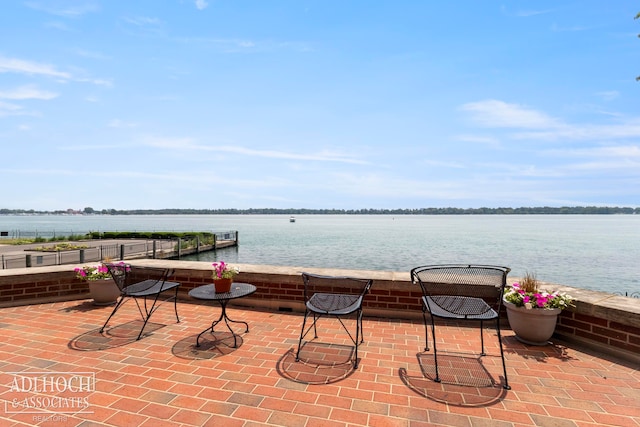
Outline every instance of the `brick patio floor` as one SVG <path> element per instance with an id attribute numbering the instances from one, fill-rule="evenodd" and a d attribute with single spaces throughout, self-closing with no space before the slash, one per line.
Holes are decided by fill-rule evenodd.
<path id="1" fill-rule="evenodd" d="M 230 317 L 249 322 L 250 332 L 241 334 L 234 349 L 232 336 L 219 325 L 214 334 L 204 333 L 201 348 L 195 348 L 196 337 L 219 313 L 219 306 L 179 302 L 180 323 L 176 323 L 172 306 L 164 305 L 154 315 L 145 337 L 135 341 L 140 323 L 134 303 L 127 303 L 111 322 L 112 328 L 101 334 L 97 331 L 112 307 L 94 307 L 89 300 L 66 302 L 0 309 L 0 426 L 8 426 L 206 426 L 290 426 L 295 427 L 418 426 L 640 426 L 640 373 L 637 366 L 582 348 L 556 343 L 541 347 L 528 347 L 519 343 L 508 329 L 503 335 L 511 390 L 504 390 L 502 370 L 495 331 L 488 329 L 485 335 L 488 356 L 478 358 L 479 331 L 450 325 L 438 328 L 442 383 L 433 382 L 433 353 L 424 352 L 424 329 L 422 322 L 364 317 L 365 343 L 359 348 L 360 366 L 354 371 L 349 361 L 353 347 L 334 320 L 322 320 L 320 338 L 305 345 L 299 363 L 294 360 L 302 315 L 229 306 Z M 87 390 L 73 389 L 71 381 L 61 390 L 28 391 L 17 379 L 62 376 L 66 379 L 82 372 L 95 378 Z M 53 402 L 68 402 L 75 397 L 84 399 L 82 409 L 52 408 Z M 36 405 L 47 406 L 46 412 L 32 413 Z"/>

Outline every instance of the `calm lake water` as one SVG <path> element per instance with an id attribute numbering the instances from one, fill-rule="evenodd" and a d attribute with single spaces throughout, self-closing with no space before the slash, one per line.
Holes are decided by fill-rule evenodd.
<path id="1" fill-rule="evenodd" d="M 535 272 L 540 280 L 587 289 L 627 293 L 640 292 L 640 215 L 462 215 L 440 216 L 344 215 L 298 215 L 296 223 L 289 223 L 289 215 L 152 215 L 130 216 L 0 216 L 0 231 L 53 231 L 78 234 L 90 231 L 239 231 L 239 247 L 199 255 L 191 258 L 206 261 L 222 260 L 234 263 L 369 270 L 406 271 L 418 265 L 448 263 L 473 263 L 503 265 L 512 268 L 511 276 L 521 276 L 527 271 Z"/>

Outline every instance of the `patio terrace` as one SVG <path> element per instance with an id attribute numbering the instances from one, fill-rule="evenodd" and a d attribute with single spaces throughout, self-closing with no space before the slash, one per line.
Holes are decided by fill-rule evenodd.
<path id="1" fill-rule="evenodd" d="M 230 348 L 234 340 L 220 327 L 214 335 L 206 334 L 201 348 L 195 348 L 195 337 L 219 314 L 220 307 L 182 300 L 178 307 L 182 322 L 176 324 L 172 306 L 165 304 L 154 315 L 143 339 L 135 341 L 141 323 L 134 303 L 126 303 L 103 335 L 98 331 L 112 307 L 98 307 L 83 299 L 0 308 L 0 391 L 2 402 L 0 425 L 7 426 L 215 426 L 293 426 L 316 427 L 389 426 L 546 426 L 551 427 L 640 426 L 640 373 L 637 365 L 574 343 L 556 342 L 539 348 L 520 344 L 509 329 L 503 331 L 510 390 L 504 390 L 498 346 L 493 327 L 485 331 L 487 356 L 478 359 L 479 331 L 450 324 L 439 329 L 442 384 L 433 382 L 433 356 L 424 350 L 424 327 L 421 320 L 368 317 L 365 309 L 364 330 L 365 342 L 360 348 L 361 363 L 355 372 L 349 362 L 351 343 L 334 321 L 325 318 L 319 340 L 305 346 L 299 363 L 294 358 L 302 319 L 301 314 L 229 305 L 229 317 L 249 322 L 250 332 L 241 334 L 238 348 Z M 84 394 L 86 408 L 80 414 L 25 413 L 19 403 L 30 395 L 14 389 L 16 376 L 43 372 L 90 373 L 95 377 L 94 389 Z M 68 391 L 35 393 L 43 398 L 68 397 Z"/>

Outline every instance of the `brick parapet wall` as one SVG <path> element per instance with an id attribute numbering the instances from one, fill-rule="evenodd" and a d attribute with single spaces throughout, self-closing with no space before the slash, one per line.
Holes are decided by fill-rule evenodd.
<path id="1" fill-rule="evenodd" d="M 251 297 L 234 301 L 235 304 L 246 305 L 257 305 L 283 311 L 298 311 L 303 310 L 303 291 L 304 287 L 301 275 L 302 271 L 318 274 L 331 275 L 346 275 L 354 277 L 369 278 L 374 279 L 374 284 L 369 295 L 364 299 L 364 306 L 368 315 L 391 317 L 415 318 L 421 315 L 420 290 L 418 286 L 410 284 L 409 273 L 351 270 L 338 270 L 310 268 L 306 269 L 287 267 L 248 265 L 242 265 L 240 274 L 236 277 L 234 281 L 251 283 L 257 287 L 257 291 Z M 180 262 L 176 267 L 174 280 L 181 282 L 181 292 L 185 293 L 194 288 L 212 281 L 210 264 L 197 262 Z"/>
<path id="2" fill-rule="evenodd" d="M 6 270 L 0 270 L 0 273 L 12 273 L 0 275 L 0 306 L 19 305 L 31 304 L 35 302 L 47 301 L 66 300 L 85 297 L 84 292 L 88 292 L 87 284 L 75 278 L 75 274 L 67 269 L 56 271 L 44 266 L 43 268 L 25 268 Z"/>
<path id="3" fill-rule="evenodd" d="M 565 310 L 559 317 L 555 335 L 574 341 L 587 341 L 602 349 L 613 348 L 626 352 L 632 353 L 640 357 L 640 327 L 631 324 L 619 322 L 611 318 L 607 318 L 606 312 L 602 312 L 599 317 L 573 310 Z M 637 323 L 638 313 L 624 310 L 612 309 L 609 314 L 617 310 L 615 314 L 627 316 L 631 322 Z M 627 298 L 633 301 L 637 307 L 637 301 Z"/>
<path id="4" fill-rule="evenodd" d="M 374 279 L 371 294 L 364 299 L 365 313 L 369 316 L 412 319 L 421 318 L 420 288 L 410 283 L 409 272 L 394 272 L 351 270 L 341 270 L 253 265 L 239 265 L 241 272 L 235 281 L 252 283 L 259 289 L 250 297 L 232 301 L 234 304 L 267 308 L 277 311 L 301 311 L 303 307 L 303 285 L 301 271 L 329 275 L 341 275 Z M 566 340 L 584 343 L 609 353 L 615 353 L 635 361 L 640 360 L 640 300 L 553 284 L 553 289 L 559 289 L 577 298 L 576 306 L 562 312 L 556 330 L 556 336 Z M 0 270 L 0 307 L 54 301 L 89 298 L 87 285 L 76 278 L 72 266 L 53 266 L 22 269 Z M 211 264 L 206 262 L 155 260 L 134 260 L 132 264 L 175 268 L 174 280 L 181 283 L 180 298 L 188 299 L 188 291 L 200 285 L 211 283 Z"/>

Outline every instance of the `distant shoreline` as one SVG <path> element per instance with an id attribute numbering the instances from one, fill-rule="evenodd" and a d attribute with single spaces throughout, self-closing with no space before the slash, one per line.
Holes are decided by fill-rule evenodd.
<path id="1" fill-rule="evenodd" d="M 320 209 L 290 208 L 286 209 L 268 208 L 234 209 L 141 209 L 126 210 L 106 209 L 98 210 L 88 207 L 83 210 L 47 211 L 42 211 L 18 209 L 0 209 L 0 215 L 529 215 L 536 214 L 553 215 L 580 214 L 599 215 L 624 214 L 629 215 L 640 214 L 640 207 L 612 207 L 578 206 L 576 207 L 554 207 L 484 208 L 429 208 L 407 209 Z"/>

